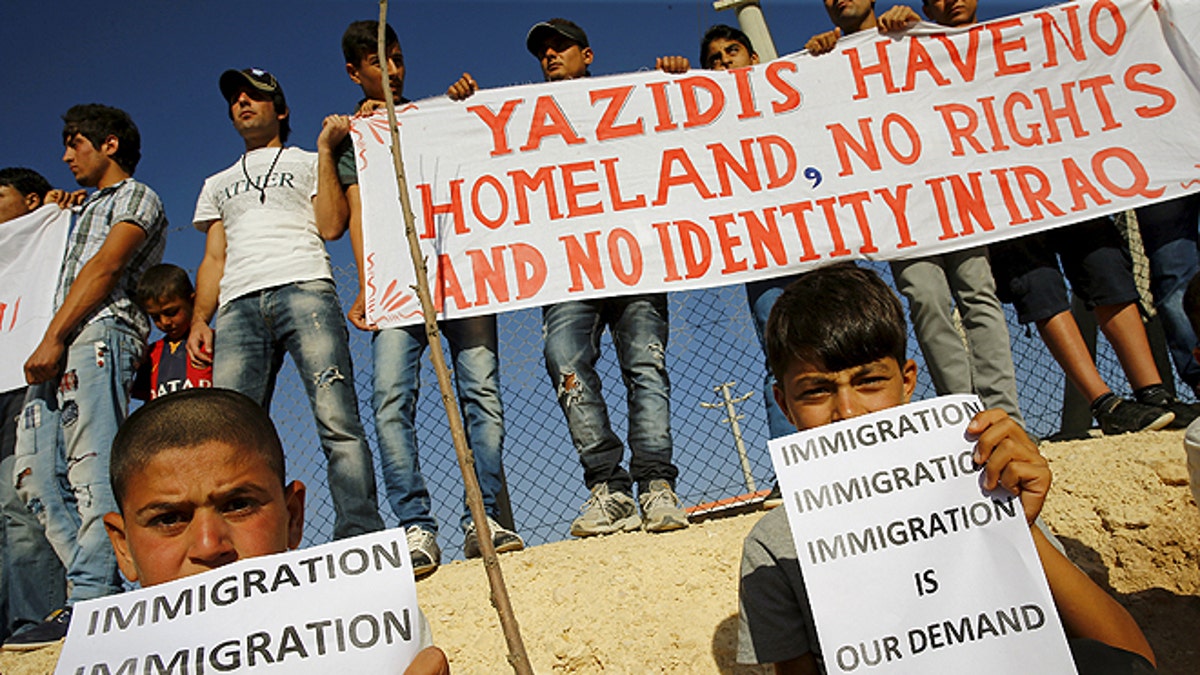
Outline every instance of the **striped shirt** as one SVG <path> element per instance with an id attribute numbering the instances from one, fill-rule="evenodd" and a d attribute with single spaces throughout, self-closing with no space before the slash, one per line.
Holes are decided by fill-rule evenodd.
<path id="1" fill-rule="evenodd" d="M 93 192 L 83 204 L 70 234 L 55 296 L 55 312 L 61 307 L 80 270 L 101 248 L 114 225 L 121 222 L 129 222 L 143 229 L 146 237 L 125 267 L 117 284 L 103 300 L 76 326 L 75 333 L 88 324 L 102 318 L 115 317 L 141 333 L 144 340 L 150 333 L 150 323 L 145 314 L 132 300 L 136 284 L 145 270 L 161 261 L 165 246 L 167 222 L 162 204 L 156 193 L 143 183 L 128 178 L 113 185 Z"/>

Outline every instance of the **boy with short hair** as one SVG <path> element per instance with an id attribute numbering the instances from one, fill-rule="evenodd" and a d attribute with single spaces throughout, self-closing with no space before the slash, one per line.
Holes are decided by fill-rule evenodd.
<path id="1" fill-rule="evenodd" d="M 141 276 L 136 291 L 136 300 L 159 330 L 163 332 L 164 337 L 150 346 L 148 358 L 139 369 L 132 393 L 133 397 L 142 400 L 152 400 L 162 395 L 191 388 L 212 386 L 212 365 L 196 365 L 188 357 L 186 344 L 191 328 L 195 291 L 187 272 L 176 265 L 165 263 L 150 268 Z"/>
<path id="2" fill-rule="evenodd" d="M 917 365 L 906 356 L 906 333 L 902 307 L 899 300 L 874 272 L 849 265 L 830 265 L 805 275 L 786 290 L 772 311 L 767 330 L 768 357 L 776 377 L 775 401 L 798 429 L 805 430 L 908 403 L 916 383 Z M 989 490 L 1000 485 L 1019 496 L 1040 559 L 1068 637 L 1087 639 L 1072 645 L 1079 667 L 1099 653 L 1109 665 L 1127 664 L 1127 672 L 1148 672 L 1154 656 L 1139 628 L 1127 612 L 1058 551 L 1035 523 L 1052 479 L 1048 464 L 1019 425 L 1000 409 L 990 409 L 976 415 L 967 430 L 977 438 L 976 455 Z M 821 673 L 819 645 L 803 579 L 785 509 L 775 509 L 759 520 L 745 540 L 741 568 L 738 659 L 748 663 L 774 663 L 776 673 Z"/>
<path id="3" fill-rule="evenodd" d="M 26 649 L 55 643 L 67 633 L 72 607 L 77 601 L 101 597 L 122 591 L 116 561 L 101 528 L 100 518 L 115 506 L 108 482 L 110 444 L 128 409 L 128 393 L 138 365 L 143 358 L 150 324 L 133 299 L 136 282 L 146 268 L 160 261 L 165 245 L 167 221 L 159 198 L 150 188 L 132 177 L 141 156 L 139 131 L 127 113 L 104 105 L 74 105 L 63 117 L 64 160 L 80 186 L 97 189 L 86 198 L 70 234 L 55 297 L 55 312 L 40 343 L 25 362 L 26 380 L 31 386 L 18 435 L 18 461 L 15 469 L 18 492 L 45 523 L 47 537 L 66 567 L 70 591 L 66 606 L 35 628 L 7 640 L 6 649 Z M 41 412 L 59 409 L 62 445 L 34 443 L 40 427 L 56 419 Z"/>
<path id="4" fill-rule="evenodd" d="M 440 548 L 437 543 L 438 524 L 431 514 L 431 498 L 419 464 L 415 421 L 420 382 L 420 359 L 429 342 L 423 324 L 380 329 L 365 322 L 363 299 L 362 207 L 353 144 L 348 136 L 337 148 L 338 179 L 345 192 L 350 214 L 350 235 L 360 275 L 360 292 L 348 316 L 357 329 L 373 331 L 373 407 L 387 499 L 405 531 L 415 573 L 420 576 L 433 572 L 440 563 Z M 505 431 L 499 381 L 498 337 L 495 315 L 440 321 L 440 330 L 449 343 L 461 410 L 494 546 L 498 553 L 524 549 L 521 535 L 501 523 L 500 499 L 506 499 L 502 460 Z M 367 113 L 385 104 L 382 71 L 378 59 L 378 21 L 369 20 L 350 23 L 342 38 L 347 76 L 362 89 L 365 99 L 357 108 Z M 399 39 L 390 25 L 385 27 L 385 49 L 394 104 L 398 106 L 406 101 L 402 96 L 405 68 Z M 464 532 L 464 555 L 469 558 L 481 557 L 478 534 L 465 504 L 460 524 Z M 450 93 L 456 101 L 474 91 L 474 82 L 466 74 L 450 89 L 461 88 L 462 94 Z"/>
<path id="5" fill-rule="evenodd" d="M 151 401 L 130 416 L 112 443 L 111 485 L 118 510 L 104 515 L 104 525 L 125 577 L 146 587 L 201 573 L 244 559 L 299 548 L 302 539 L 305 487 L 301 481 L 286 482 L 283 447 L 269 415 L 251 399 L 229 389 L 192 389 Z M 449 672 L 444 653 L 431 645 L 428 623 L 420 616 L 421 636 L 427 646 L 405 672 L 435 675 Z"/>

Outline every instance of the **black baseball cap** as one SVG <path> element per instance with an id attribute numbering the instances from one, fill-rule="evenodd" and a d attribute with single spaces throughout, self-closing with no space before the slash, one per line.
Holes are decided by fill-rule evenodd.
<path id="1" fill-rule="evenodd" d="M 588 39 L 583 29 L 573 22 L 562 18 L 555 18 L 535 24 L 527 34 L 526 44 L 528 51 L 536 57 L 540 57 L 539 49 L 547 37 L 551 34 L 557 34 L 570 40 L 583 48 L 589 47 Z"/>
<path id="2" fill-rule="evenodd" d="M 287 110 L 286 100 L 281 87 L 275 77 L 267 71 L 257 68 L 247 68 L 240 70 L 229 69 L 222 74 L 219 81 L 219 87 L 224 99 L 228 104 L 242 86 L 247 85 L 256 90 L 272 96 L 277 111 L 282 112 Z"/>

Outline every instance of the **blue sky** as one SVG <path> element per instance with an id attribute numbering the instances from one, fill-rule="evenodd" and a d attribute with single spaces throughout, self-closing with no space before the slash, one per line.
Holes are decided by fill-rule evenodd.
<path id="1" fill-rule="evenodd" d="M 166 259 L 194 271 L 202 253 L 203 237 L 188 226 L 203 178 L 231 164 L 244 149 L 228 120 L 216 83 L 226 68 L 262 67 L 278 75 L 292 110 L 293 144 L 313 150 L 321 119 L 328 113 L 349 111 L 360 94 L 345 74 L 339 36 L 350 21 L 378 17 L 378 3 L 367 0 L 280 0 L 177 2 L 134 0 L 116 3 L 45 0 L 6 3 L 0 25 L 0 61 L 5 67 L 5 94 L 0 101 L 0 125 L 5 130 L 0 166 L 28 166 L 41 172 L 56 186 L 75 187 L 61 160 L 61 114 L 74 103 L 100 102 L 128 110 L 141 130 L 144 156 L 136 174 L 162 196 L 172 225 Z M 595 74 L 608 74 L 650 67 L 658 54 L 682 54 L 694 60 L 701 34 L 713 22 L 737 23 L 733 12 L 716 12 L 708 0 L 677 2 L 610 2 L 606 1 L 522 2 L 436 0 L 417 2 L 392 0 L 388 19 L 400 34 L 408 69 L 405 94 L 414 99 L 441 94 L 464 70 L 473 74 L 483 88 L 541 80 L 537 64 L 524 48 L 524 37 L 531 24 L 557 15 L 573 19 L 587 31 L 596 55 Z M 780 54 L 799 50 L 810 35 L 829 28 L 820 0 L 763 0 L 762 7 Z M 985 1 L 981 19 L 1045 4 L 1026 0 Z M 347 241 L 329 247 L 336 261 L 350 261 Z"/>

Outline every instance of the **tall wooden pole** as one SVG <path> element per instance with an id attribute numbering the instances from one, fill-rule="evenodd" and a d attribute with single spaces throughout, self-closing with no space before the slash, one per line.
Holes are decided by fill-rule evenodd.
<path id="1" fill-rule="evenodd" d="M 487 520 L 481 492 L 475 472 L 473 454 L 468 445 L 441 343 L 436 311 L 430 294 L 426 266 L 417 235 L 403 166 L 397 120 L 389 76 L 386 50 L 387 0 L 381 0 L 378 33 L 378 52 L 391 138 L 391 148 L 407 238 L 417 281 L 415 288 L 421 303 L 431 358 L 434 366 L 459 466 L 463 476 L 467 502 L 477 534 L 484 566 L 488 576 L 492 603 L 497 611 L 509 651 L 507 658 L 517 675 L 532 675 L 532 671 L 509 598 Z"/>

